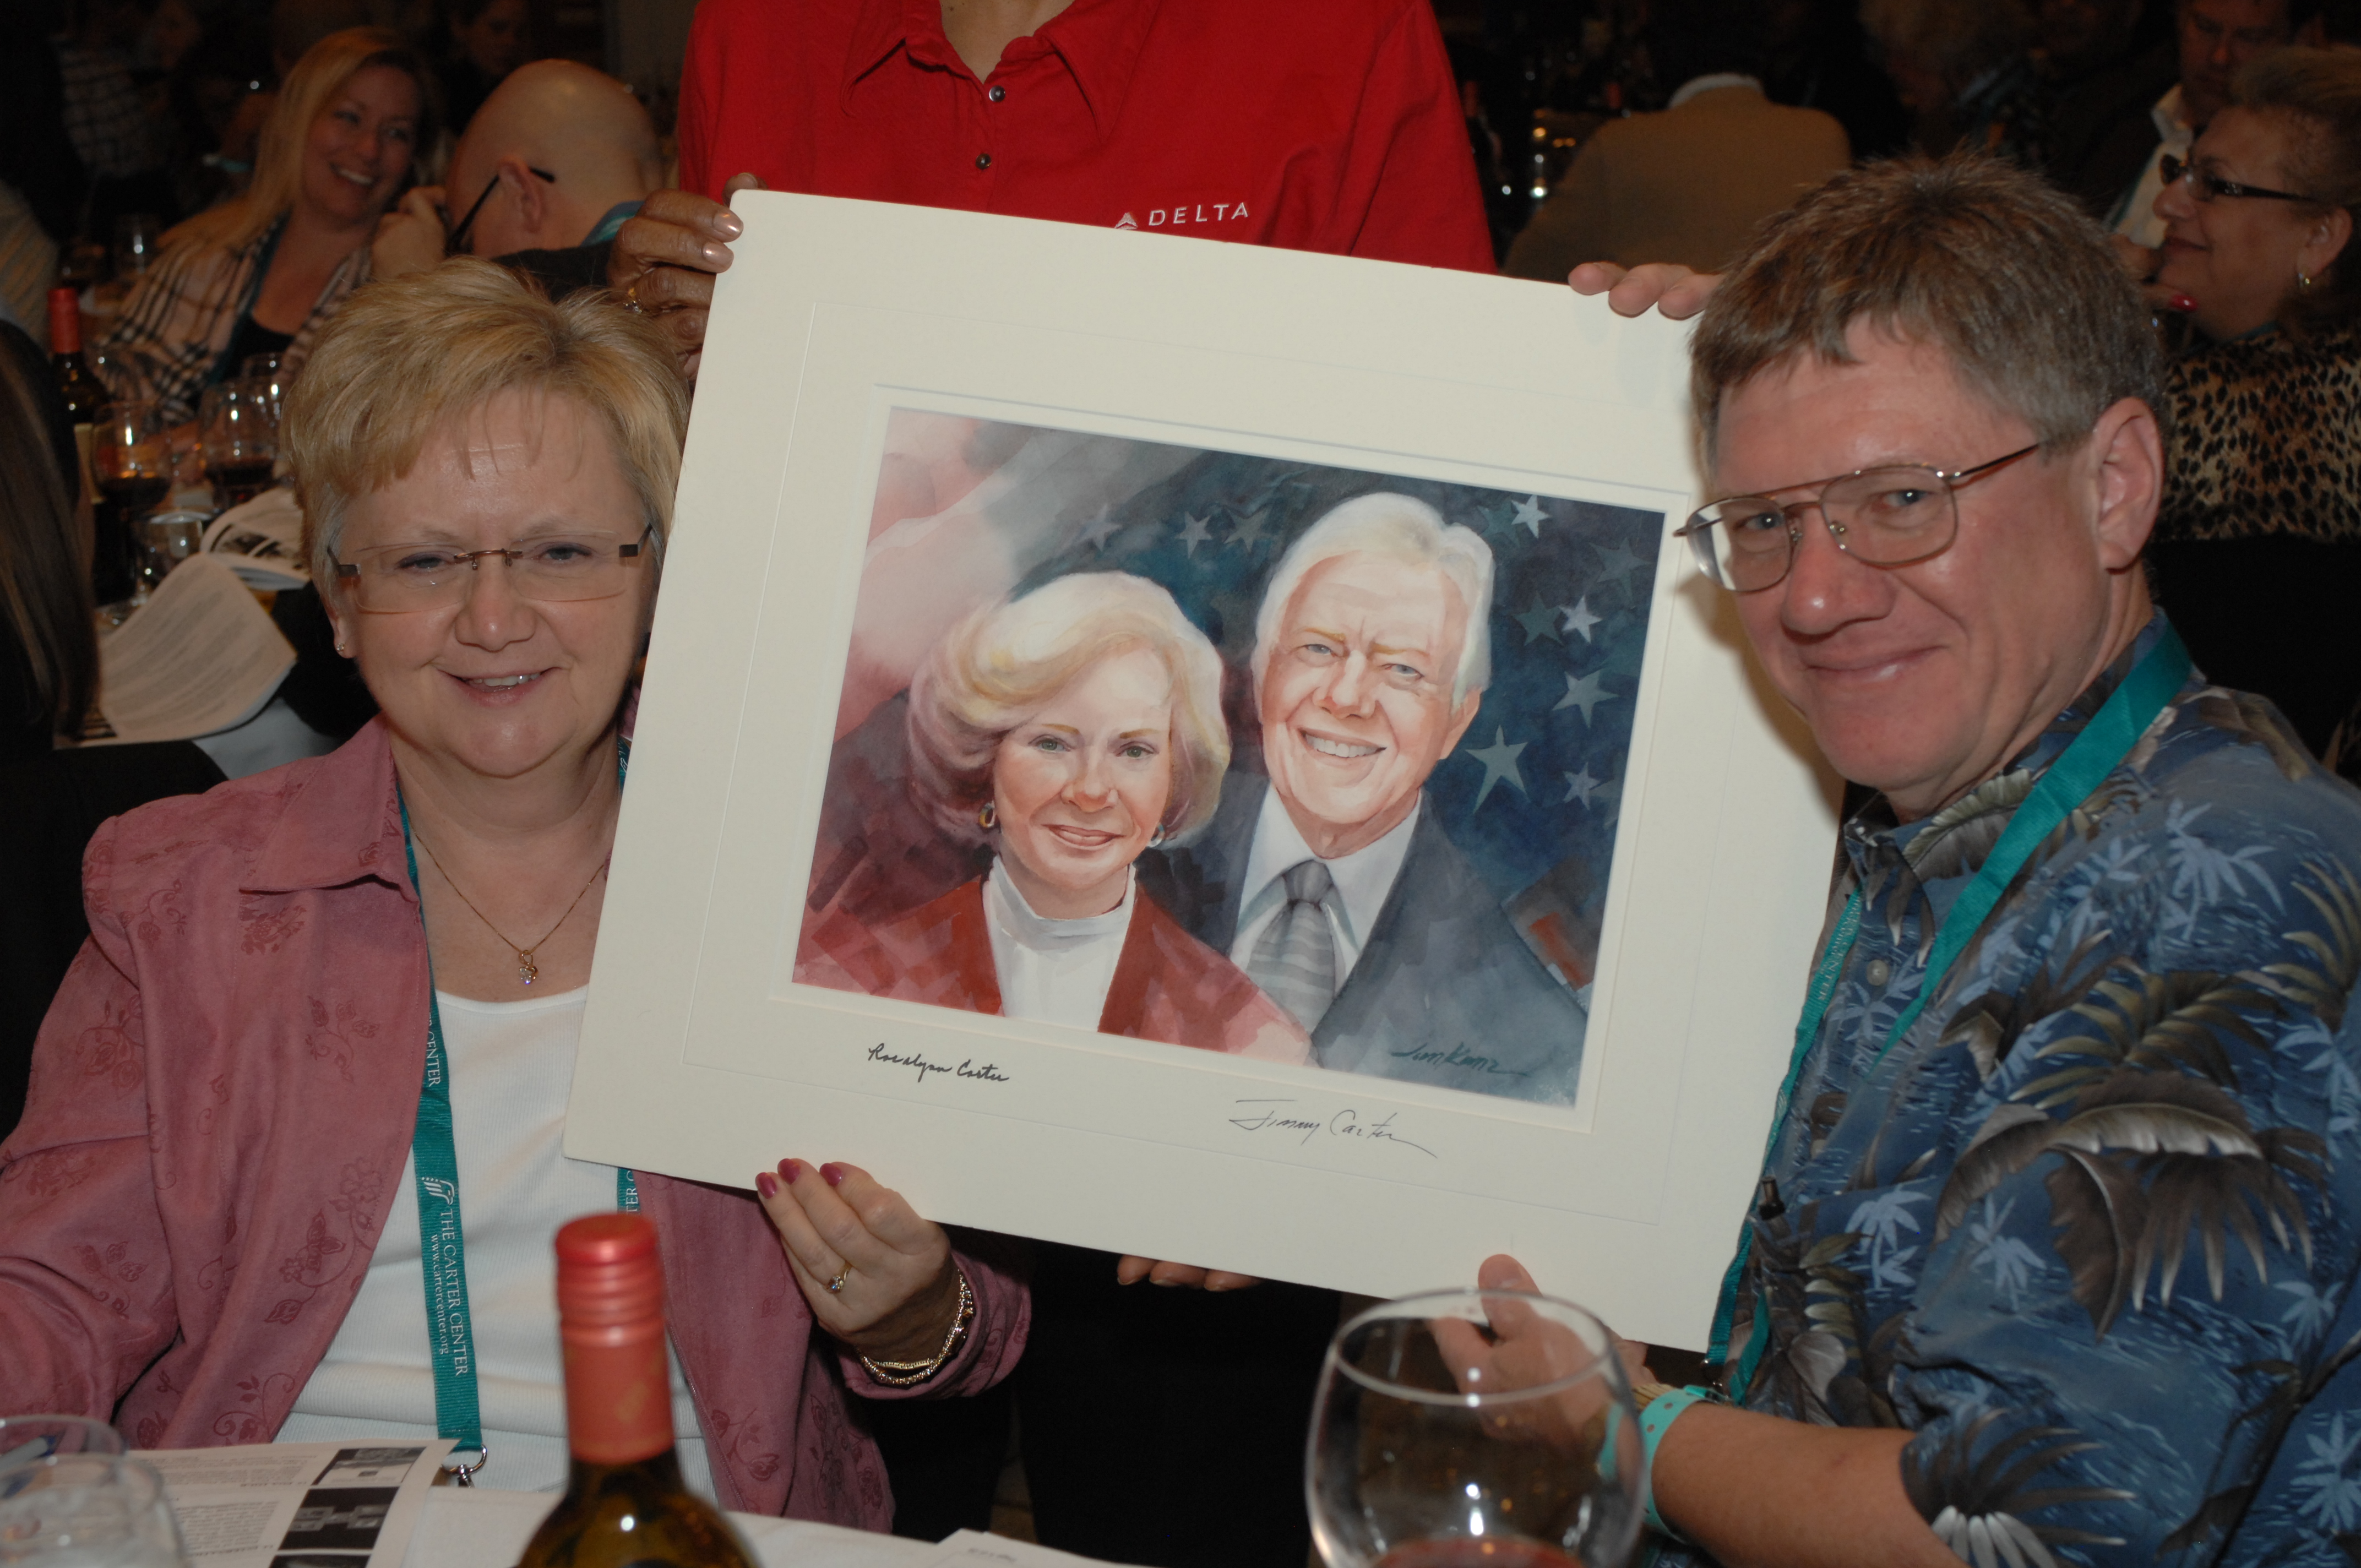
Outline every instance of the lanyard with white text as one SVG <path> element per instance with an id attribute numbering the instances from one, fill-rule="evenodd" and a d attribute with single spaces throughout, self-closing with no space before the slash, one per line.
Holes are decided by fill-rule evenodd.
<path id="1" fill-rule="evenodd" d="M 1887 1035 L 1871 1071 L 1915 1024 L 1948 973 L 2034 851 L 2118 766 L 2191 676 L 2191 660 L 2177 633 L 2167 623 L 2158 640 L 2035 785 L 2009 821 L 1974 878 L 1953 904 L 1938 930 L 1919 991 Z M 1763 1162 L 1769 1168 L 1806 1056 L 1819 1034 L 1834 989 L 1861 927 L 1862 899 L 1855 889 L 1814 971 L 1797 1028 L 1790 1064 L 1778 1093 Z M 1726 1365 L 1735 1310 L 1753 1234 L 1752 1220 L 1742 1227 L 1735 1255 L 1726 1274 L 1711 1330 L 1708 1360 Z M 1755 1322 L 1741 1364 L 1725 1382 L 1734 1402 L 1741 1403 L 1770 1338 L 1767 1322 Z"/>
<path id="2" fill-rule="evenodd" d="M 444 1466 L 467 1486 L 489 1457 L 482 1436 L 466 1273 L 465 1250 L 445 1037 L 433 981 L 431 953 L 428 960 L 430 1005 L 425 1061 L 412 1146 L 422 1256 L 422 1275 L 439 1436 L 454 1441 L 453 1455 L 472 1449 L 477 1456 L 471 1464 L 446 1457 Z M 617 1173 L 617 1208 L 638 1212 L 640 1197 L 633 1170 L 621 1167 Z M 397 801 L 404 834 L 408 869 L 414 891 L 420 881 L 406 806 L 397 784 Z M 619 783 L 623 773 L 628 752 L 619 753 Z"/>

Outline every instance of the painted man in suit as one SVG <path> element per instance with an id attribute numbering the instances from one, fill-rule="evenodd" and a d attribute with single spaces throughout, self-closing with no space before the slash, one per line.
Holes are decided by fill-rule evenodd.
<path id="1" fill-rule="evenodd" d="M 1307 531 L 1280 561 L 1260 607 L 1252 664 L 1260 717 L 1264 773 L 1231 768 L 1215 819 L 1197 840 L 1165 852 L 1170 885 L 1152 890 L 1201 940 L 1227 954 L 1311 1032 L 1316 1060 L 1329 1068 L 1542 1102 L 1573 1101 L 1587 1017 L 1578 998 L 1540 964 L 1502 912 L 1500 900 L 1446 835 L 1423 784 L 1473 722 L 1490 674 L 1491 552 L 1479 537 L 1411 498 L 1378 492 L 1337 506 Z"/>

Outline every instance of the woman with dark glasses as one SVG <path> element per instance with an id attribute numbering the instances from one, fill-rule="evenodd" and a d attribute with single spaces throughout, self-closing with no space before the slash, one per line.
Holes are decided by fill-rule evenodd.
<path id="1" fill-rule="evenodd" d="M 2226 686 L 2261 692 L 2274 698 L 2312 748 L 2349 777 L 2361 778 L 2361 269 L 2351 243 L 2361 202 L 2361 53 L 2294 48 L 2258 59 L 2237 78 L 2230 103 L 2203 131 L 2186 163 L 2168 158 L 2155 211 L 2167 226 L 2150 293 L 2163 307 L 2186 313 L 2195 336 L 2169 367 L 2172 475 L 2147 554 L 2159 592 L 2200 666 Z"/>

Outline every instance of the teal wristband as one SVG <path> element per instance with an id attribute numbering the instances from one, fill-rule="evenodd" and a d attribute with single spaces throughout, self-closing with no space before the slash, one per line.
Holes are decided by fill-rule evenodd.
<path id="1" fill-rule="evenodd" d="M 1683 1539 L 1657 1512 L 1653 1491 L 1653 1475 L 1657 1451 L 1664 1435 L 1679 1415 L 1697 1402 L 1712 1399 L 1711 1391 L 1695 1386 L 1670 1390 L 1653 1398 L 1639 1412 L 1645 1465 L 1643 1487 L 1645 1522 L 1654 1530 L 1675 1539 Z"/>

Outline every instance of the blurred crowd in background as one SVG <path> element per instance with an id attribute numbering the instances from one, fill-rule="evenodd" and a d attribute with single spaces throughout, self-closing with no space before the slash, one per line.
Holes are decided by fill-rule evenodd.
<path id="1" fill-rule="evenodd" d="M 1498 258 L 1503 261 L 1587 142 L 1610 120 L 1664 108 L 1687 81 L 1723 71 L 1755 77 L 1771 104 L 1824 112 L 1842 129 L 1850 159 L 1977 146 L 2046 173 L 2107 218 L 2154 146 L 2154 105 L 2182 78 L 2184 46 L 2179 0 L 1767 0 L 1698 8 L 1642 0 L 1435 0 L 1436 16 L 1459 82 Z M 415 182 L 436 184 L 450 145 L 494 86 L 524 61 L 562 57 L 627 75 L 668 148 L 676 83 L 665 71 L 623 73 L 611 16 L 598 8 L 523 0 L 4 0 L 0 14 L 0 312 L 38 334 L 40 289 L 52 274 L 86 288 L 145 265 L 160 230 L 241 192 L 252 177 L 259 136 L 286 72 L 320 38 L 355 25 L 388 27 L 431 67 L 436 143 L 418 148 Z M 2361 1 L 2261 0 L 2204 0 L 2222 14 L 2215 97 L 2245 58 L 2308 27 L 2318 43 L 2361 40 Z M 1539 246 L 1510 269 L 1546 277 L 1556 250 Z"/>

